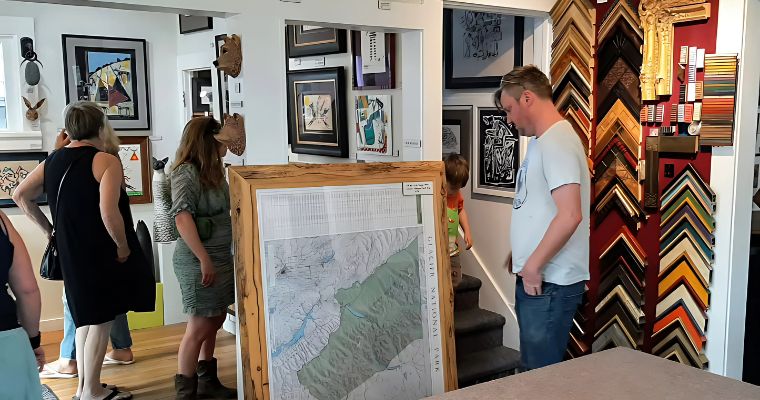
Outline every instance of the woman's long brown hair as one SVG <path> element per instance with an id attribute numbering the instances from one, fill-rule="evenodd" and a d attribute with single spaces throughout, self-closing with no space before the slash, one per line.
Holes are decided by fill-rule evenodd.
<path id="1" fill-rule="evenodd" d="M 213 118 L 207 117 L 200 117 L 193 119 L 187 123 L 184 129 L 180 145 L 177 151 L 173 165 L 172 170 L 176 170 L 181 165 L 187 163 L 194 165 L 197 169 L 202 187 L 207 188 L 215 188 L 220 186 L 224 179 L 224 173 L 222 161 L 219 155 L 219 148 L 220 144 L 214 137 L 221 127 L 220 123 Z"/>

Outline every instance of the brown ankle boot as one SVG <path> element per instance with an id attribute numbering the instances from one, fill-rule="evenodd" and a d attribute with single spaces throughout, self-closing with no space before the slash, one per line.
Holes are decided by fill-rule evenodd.
<path id="1" fill-rule="evenodd" d="M 199 361 L 197 370 L 198 376 L 198 397 L 201 398 L 228 399 L 237 399 L 237 393 L 236 389 L 227 388 L 219 381 L 217 373 L 217 359 L 213 358 L 210 360 Z"/>
<path id="2" fill-rule="evenodd" d="M 175 375 L 175 382 L 176 400 L 197 400 L 198 376 L 189 377 L 179 374 Z"/>

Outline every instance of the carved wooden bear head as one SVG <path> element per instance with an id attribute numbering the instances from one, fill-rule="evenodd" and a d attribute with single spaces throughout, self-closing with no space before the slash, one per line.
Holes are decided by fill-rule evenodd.
<path id="1" fill-rule="evenodd" d="M 229 151 L 238 156 L 242 156 L 245 150 L 246 144 L 244 121 L 243 117 L 236 113 L 232 115 L 224 114 L 224 124 L 219 133 L 215 135 L 216 140 L 224 144 L 228 147 Z"/>
<path id="2" fill-rule="evenodd" d="M 242 58 L 241 41 L 239 35 L 234 35 L 225 37 L 224 42 L 220 51 L 220 56 L 213 63 L 214 66 L 228 75 L 233 77 L 237 77 L 241 71 Z"/>

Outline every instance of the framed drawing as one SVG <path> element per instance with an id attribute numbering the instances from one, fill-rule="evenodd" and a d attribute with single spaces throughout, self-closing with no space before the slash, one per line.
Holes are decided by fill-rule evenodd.
<path id="1" fill-rule="evenodd" d="M 502 76 L 523 63 L 524 17 L 454 9 L 444 9 L 444 31 L 445 85 L 447 89 L 492 88 L 498 87 Z"/>
<path id="2" fill-rule="evenodd" d="M 137 39 L 73 35 L 62 35 L 66 97 L 67 104 L 79 100 L 93 101 L 100 106 L 108 117 L 115 130 L 150 130 L 150 113 L 147 64 L 147 47 L 145 39 Z"/>
<path id="3" fill-rule="evenodd" d="M 16 205 L 12 198 L 14 191 L 25 178 L 40 164 L 47 158 L 48 153 L 44 152 L 15 152 L 11 153 L 0 153 L 0 207 L 15 207 Z M 46 194 L 44 192 L 36 201 L 39 205 L 47 204 Z"/>
<path id="4" fill-rule="evenodd" d="M 234 167 L 230 168 L 230 187 L 233 223 L 241 351 L 248 356 L 242 359 L 244 397 L 252 399 L 344 399 L 375 398 L 418 399 L 456 389 L 457 379 L 453 330 L 453 302 L 447 246 L 443 164 L 439 162 L 320 164 Z"/>
<path id="5" fill-rule="evenodd" d="M 442 152 L 444 158 L 451 153 L 461 154 L 461 121 L 450 119 L 443 119 L 442 138 Z"/>
<path id="6" fill-rule="evenodd" d="M 298 57 L 342 53 L 346 53 L 346 30 L 306 25 L 287 25 L 286 30 L 287 37 L 286 40 L 288 57 Z"/>
<path id="7" fill-rule="evenodd" d="M 472 149 L 474 134 L 473 135 L 474 117 L 473 106 L 469 105 L 448 105 L 443 107 L 442 112 L 442 124 L 443 128 L 442 135 L 442 157 L 444 158 L 450 153 L 455 152 L 463 156 L 469 163 L 473 170 L 474 166 L 472 159 Z M 472 186 L 472 178 L 467 185 Z"/>
<path id="8" fill-rule="evenodd" d="M 151 173 L 149 140 L 147 136 L 140 137 L 134 136 L 127 136 L 125 137 L 120 137 L 119 156 L 123 167 L 127 193 L 130 199 L 130 204 L 143 204 L 152 202 L 152 195 L 151 190 L 152 180 Z"/>
<path id="9" fill-rule="evenodd" d="M 368 90 L 395 89 L 396 59 L 396 34 L 392 33 L 357 31 L 351 31 L 351 43 L 353 58 L 353 67 L 352 84 L 354 90 Z"/>
<path id="10" fill-rule="evenodd" d="M 217 99 L 219 110 L 218 120 L 223 122 L 225 114 L 229 114 L 229 95 L 228 76 L 220 69 L 216 68 L 217 74 L 217 82 L 218 94 Z M 228 36 L 225 34 L 215 35 L 216 60 L 218 59 L 221 53 L 221 49 L 224 43 L 224 39 Z"/>
<path id="11" fill-rule="evenodd" d="M 355 106 L 356 110 L 355 121 L 355 128 L 357 144 L 357 152 L 364 153 L 369 153 L 381 155 L 393 155 L 392 107 L 391 95 L 363 95 L 355 97 Z"/>
<path id="12" fill-rule="evenodd" d="M 184 34 L 206 30 L 213 29 L 213 17 L 198 16 L 194 16 L 181 14 L 179 16 L 179 28 L 180 34 Z"/>
<path id="13" fill-rule="evenodd" d="M 519 168 L 520 150 L 519 136 L 517 130 L 507 124 L 505 112 L 494 108 L 478 108 L 478 127 L 473 145 L 473 193 L 504 197 L 514 197 L 517 180 L 517 173 Z"/>
<path id="14" fill-rule="evenodd" d="M 292 152 L 296 153 L 320 155 L 338 157 L 349 157 L 344 75 L 343 67 L 330 68 L 306 70 L 289 72 L 287 79 L 289 130 Z"/>

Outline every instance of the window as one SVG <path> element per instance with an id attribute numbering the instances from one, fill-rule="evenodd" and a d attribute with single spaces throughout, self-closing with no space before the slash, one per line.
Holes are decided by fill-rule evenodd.
<path id="1" fill-rule="evenodd" d="M 16 54 L 20 51 L 18 45 L 15 44 L 18 39 L 13 36 L 0 34 L 0 132 L 5 131 L 18 131 L 23 130 L 23 114 L 25 110 L 21 101 L 21 74 L 18 66 L 21 61 L 21 57 Z"/>
<path id="2" fill-rule="evenodd" d="M 8 118 L 6 102 L 7 102 L 6 97 L 5 69 L 5 64 L 3 55 L 4 51 L 2 42 L 0 42 L 0 130 L 8 130 Z"/>

